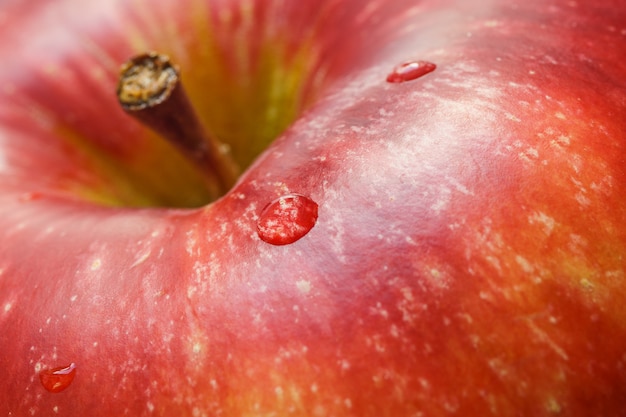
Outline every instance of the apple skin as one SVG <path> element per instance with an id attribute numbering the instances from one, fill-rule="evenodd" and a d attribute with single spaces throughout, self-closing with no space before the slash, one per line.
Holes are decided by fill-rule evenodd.
<path id="1" fill-rule="evenodd" d="M 300 1 L 287 4 L 277 1 L 108 2 L 97 6 L 68 1 L 6 4 L 0 56 L 15 58 L 0 69 L 0 208 L 0 364 L 6 376 L 0 379 L 0 415 L 19 416 L 448 416 L 626 416 L 626 118 L 625 1 L 586 2 L 528 1 Z M 325 74 L 321 81 L 306 75 L 299 81 L 303 114 L 248 169 L 233 190 L 216 202 L 196 209 L 134 208 L 128 206 L 169 202 L 168 189 L 194 188 L 195 174 L 137 124 L 125 118 L 113 98 L 117 63 L 149 47 L 162 47 L 182 64 L 193 61 L 199 41 L 176 31 L 200 9 L 212 16 L 226 16 L 212 38 L 224 66 L 236 64 L 234 41 L 254 44 L 283 39 L 286 52 L 307 39 L 314 70 Z M 281 196 L 294 193 L 308 196 L 319 205 L 317 224 L 300 241 L 276 247 L 260 240 L 255 227 L 263 206 Z M 390 70 L 407 59 L 430 60 L 438 69 L 420 79 L 395 85 L 384 82 Z M 38 371 L 76 363 L 76 376 L 68 388 L 54 395 L 40 385 Z M 138 198 L 113 177 L 117 165 L 152 191 Z M 210 127 L 212 101 L 191 87 L 192 97 Z M 226 89 L 235 86 L 242 75 L 231 68 L 220 76 Z M 158 177 L 181 169 L 181 180 L 168 178 L 162 191 Z M 212 69 L 202 66 L 190 85 L 197 85 Z M 165 34 L 143 18 L 164 22 Z M 225 33 L 228 25 L 253 29 Z M 90 155 L 107 154 L 99 166 Z M 257 32 L 266 23 L 276 31 Z M 89 146 L 71 139 L 87 137 Z M 149 167 L 162 162 L 156 175 Z M 225 106 L 237 110 L 235 99 Z"/>

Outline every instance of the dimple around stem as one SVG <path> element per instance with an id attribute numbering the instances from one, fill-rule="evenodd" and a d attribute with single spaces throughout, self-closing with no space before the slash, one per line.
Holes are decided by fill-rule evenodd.
<path id="1" fill-rule="evenodd" d="M 234 185 L 239 175 L 239 168 L 231 157 L 226 147 L 204 129 L 182 85 L 178 68 L 172 64 L 167 56 L 155 53 L 147 53 L 133 57 L 122 66 L 117 92 L 117 97 L 122 108 L 129 114 L 177 147 L 186 157 L 198 167 L 205 177 L 208 186 L 216 197 L 223 195 Z"/>

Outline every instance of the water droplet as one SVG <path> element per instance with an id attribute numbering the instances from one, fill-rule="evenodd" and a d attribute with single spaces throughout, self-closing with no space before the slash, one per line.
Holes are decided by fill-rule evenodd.
<path id="1" fill-rule="evenodd" d="M 318 216 L 318 205 L 314 201 L 307 197 L 296 194 L 282 196 L 268 204 L 262 211 L 259 219 L 257 223 L 257 229 L 259 237 L 266 242 L 275 245 L 286 245 L 295 242 L 304 236 L 315 226 Z"/>
<path id="2" fill-rule="evenodd" d="M 58 393 L 66 389 L 73 381 L 76 373 L 76 365 L 72 362 L 70 365 L 62 367 L 58 367 L 50 369 L 45 369 L 40 372 L 39 375 L 40 380 L 45 389 L 53 393 Z"/>
<path id="3" fill-rule="evenodd" d="M 431 62 L 421 61 L 408 61 L 396 66 L 393 70 L 387 77 L 387 82 L 392 83 L 400 83 L 413 80 L 418 78 L 435 70 L 437 66 Z"/>

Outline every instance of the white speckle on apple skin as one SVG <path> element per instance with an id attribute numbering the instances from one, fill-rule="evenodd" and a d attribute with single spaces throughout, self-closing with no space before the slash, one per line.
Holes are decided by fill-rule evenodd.
<path id="1" fill-rule="evenodd" d="M 342 371 L 346 371 L 350 369 L 351 367 L 351 365 L 349 361 L 345 359 L 340 359 L 338 362 L 339 367 Z"/>
<path id="2" fill-rule="evenodd" d="M 138 252 L 135 260 L 130 267 L 131 269 L 136 267 L 147 261 L 152 253 L 152 249 L 149 247 L 145 247 L 147 248 L 142 251 Z M 161 251 L 163 251 L 163 248 L 161 248 Z"/>
<path id="3" fill-rule="evenodd" d="M 546 331 L 542 329 L 532 320 L 527 320 L 526 323 L 531 330 L 537 338 L 537 340 L 547 345 L 560 357 L 564 360 L 568 362 L 569 357 L 566 351 L 553 340 Z"/>
<path id="4" fill-rule="evenodd" d="M 515 260 L 520 267 L 521 267 L 524 272 L 529 274 L 533 273 L 535 269 L 533 265 L 526 259 L 522 256 L 518 254 L 515 258 Z"/>
<path id="5" fill-rule="evenodd" d="M 383 308 L 381 303 L 379 302 L 378 302 L 375 307 L 370 307 L 370 313 L 374 315 L 379 315 L 384 318 L 386 319 L 390 316 L 387 310 Z"/>
<path id="6" fill-rule="evenodd" d="M 296 285 L 299 291 L 303 294 L 307 294 L 311 291 L 312 287 L 310 281 L 304 280 L 300 280 L 296 282 Z"/>
<path id="7" fill-rule="evenodd" d="M 580 192 L 575 195 L 576 202 L 577 201 L 583 209 L 587 207 L 590 206 L 591 202 L 591 201 L 584 193 Z"/>
<path id="8" fill-rule="evenodd" d="M 543 225 L 543 229 L 546 236 L 550 236 L 556 225 L 555 219 L 540 211 L 536 211 L 529 215 L 529 221 L 530 225 L 539 223 L 539 224 Z"/>
<path id="9" fill-rule="evenodd" d="M 98 259 L 94 259 L 90 267 L 91 271 L 95 271 L 99 269 L 102 265 L 102 263 L 101 259 L 97 258 Z"/>
<path id="10" fill-rule="evenodd" d="M 193 256 L 195 251 L 198 246 L 198 240 L 197 231 L 195 230 L 190 230 L 186 232 L 187 234 L 186 248 L 188 255 Z"/>

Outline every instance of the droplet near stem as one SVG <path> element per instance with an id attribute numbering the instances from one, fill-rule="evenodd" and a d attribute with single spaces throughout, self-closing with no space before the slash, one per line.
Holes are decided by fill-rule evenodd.
<path id="1" fill-rule="evenodd" d="M 315 226 L 318 216 L 318 205 L 308 197 L 296 194 L 282 196 L 268 204 L 262 211 L 257 223 L 257 229 L 259 237 L 266 242 L 275 245 L 285 245 L 293 243 L 303 237 Z"/>
<path id="2" fill-rule="evenodd" d="M 40 381 L 45 389 L 53 393 L 58 393 L 66 389 L 73 381 L 76 373 L 76 365 L 72 362 L 70 365 L 56 368 L 42 370 L 39 374 Z"/>
<path id="3" fill-rule="evenodd" d="M 400 83 L 416 79 L 433 71 L 436 69 L 436 65 L 430 62 L 418 60 L 419 61 L 408 61 L 396 66 L 393 70 L 387 77 L 387 82 L 392 83 Z"/>
<path id="4" fill-rule="evenodd" d="M 203 172 L 207 180 L 207 184 L 217 196 L 221 196 L 233 186 L 239 176 L 239 169 L 221 143 L 204 129 L 183 88 L 178 70 L 164 54 L 148 53 L 133 58 L 122 66 L 117 92 L 117 96 L 121 106 L 128 113 L 172 143 Z"/>

